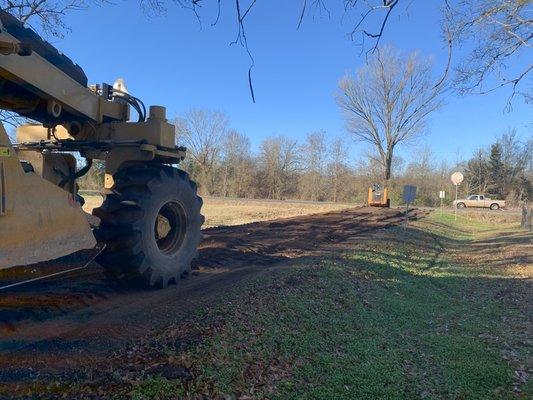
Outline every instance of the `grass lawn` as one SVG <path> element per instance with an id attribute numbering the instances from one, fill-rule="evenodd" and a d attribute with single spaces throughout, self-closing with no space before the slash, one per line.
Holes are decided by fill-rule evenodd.
<path id="1" fill-rule="evenodd" d="M 462 218 L 456 222 L 451 215 L 434 212 L 429 217 L 413 223 L 406 229 L 394 227 L 362 239 L 352 252 L 324 258 L 304 259 L 286 268 L 281 267 L 228 292 L 219 304 L 200 310 L 187 321 L 171 326 L 129 354 L 125 369 L 116 371 L 108 393 L 123 393 L 136 400 L 188 398 L 223 399 L 477 399 L 533 398 L 531 341 L 532 293 L 531 235 L 510 224 L 492 225 Z M 128 374 L 126 366 L 142 365 L 142 374 Z"/>

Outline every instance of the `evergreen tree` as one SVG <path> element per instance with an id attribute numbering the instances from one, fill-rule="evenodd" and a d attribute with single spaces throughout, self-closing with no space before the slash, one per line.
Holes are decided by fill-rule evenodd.
<path id="1" fill-rule="evenodd" d="M 502 160 L 502 150 L 499 141 L 491 146 L 491 150 L 488 164 L 489 170 L 489 183 L 488 188 L 489 194 L 498 198 L 505 198 L 506 195 L 505 190 L 505 166 Z"/>

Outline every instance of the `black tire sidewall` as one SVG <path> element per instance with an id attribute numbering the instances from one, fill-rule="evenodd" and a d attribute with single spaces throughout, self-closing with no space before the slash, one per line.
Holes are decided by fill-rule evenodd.
<path id="1" fill-rule="evenodd" d="M 197 246 L 200 240 L 201 222 L 197 194 L 192 190 L 188 181 L 171 172 L 173 177 L 151 185 L 152 196 L 146 197 L 139 204 L 145 211 L 142 223 L 142 245 L 145 258 L 145 263 L 153 269 L 159 270 L 168 275 L 174 275 L 177 269 L 184 271 L 188 266 L 195 255 Z M 185 214 L 187 226 L 181 247 L 174 253 L 169 256 L 161 252 L 157 244 L 154 233 L 154 228 L 157 216 L 161 208 L 169 202 L 176 202 L 181 206 Z"/>
<path id="2" fill-rule="evenodd" d="M 197 186 L 184 171 L 165 165 L 144 165 L 125 168 L 115 173 L 115 184 L 101 206 L 92 212 L 102 220 L 94 235 L 107 246 L 97 260 L 104 268 L 109 276 L 134 285 L 165 287 L 173 280 L 177 282 L 180 277 L 184 277 L 191 269 L 191 262 L 197 255 L 197 250 L 202 238 L 201 227 L 205 219 L 201 214 L 202 200 L 197 195 Z M 155 233 L 157 216 L 163 206 L 170 202 L 177 203 L 185 217 L 186 223 L 181 243 L 172 248 L 173 253 L 167 254 L 159 248 Z"/>

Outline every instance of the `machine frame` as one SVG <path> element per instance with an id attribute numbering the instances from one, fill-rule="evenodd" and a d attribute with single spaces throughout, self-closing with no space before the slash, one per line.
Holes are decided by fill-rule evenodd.
<path id="1" fill-rule="evenodd" d="M 186 173 L 170 166 L 178 164 L 185 158 L 186 149 L 175 142 L 175 127 L 166 119 L 166 109 L 161 106 L 150 106 L 148 114 L 143 103 L 118 84 L 88 85 L 83 70 L 11 15 L 0 10 L 0 108 L 37 122 L 19 126 L 16 131 L 17 143 L 12 144 L 0 123 L 0 269 L 55 258 L 81 249 L 94 247 L 95 240 L 78 201 L 76 180 L 88 171 L 94 159 L 106 162 L 104 184 L 106 199 L 103 205 L 94 211 L 101 221 L 95 234 L 99 241 L 106 243 L 107 247 L 98 260 L 115 278 L 163 286 L 187 273 L 201 238 L 200 228 L 203 222 L 200 212 L 202 201 L 196 194 L 197 188 Z M 78 170 L 73 152 L 88 161 Z M 139 116 L 134 123 L 129 116 L 132 107 Z"/>

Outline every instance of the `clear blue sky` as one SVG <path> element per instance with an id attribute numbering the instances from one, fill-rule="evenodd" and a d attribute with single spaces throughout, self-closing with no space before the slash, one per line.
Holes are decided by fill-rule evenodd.
<path id="1" fill-rule="evenodd" d="M 300 30 L 296 30 L 301 1 L 270 0 L 258 2 L 246 25 L 249 43 L 255 59 L 254 81 L 257 103 L 253 104 L 248 91 L 247 72 L 249 61 L 243 48 L 228 45 L 235 37 L 237 28 L 231 4 L 227 2 L 217 27 L 210 26 L 216 10 L 204 9 L 202 28 L 191 13 L 172 5 L 165 16 L 149 17 L 131 1 L 118 1 L 114 5 L 98 6 L 69 14 L 66 21 L 73 30 L 63 39 L 52 42 L 84 68 L 91 82 L 112 82 L 119 77 L 125 78 L 129 90 L 148 104 L 160 104 L 168 107 L 170 118 L 192 107 L 205 107 L 222 110 L 230 117 L 232 126 L 250 136 L 254 148 L 267 136 L 281 134 L 303 139 L 308 132 L 324 130 L 329 137 L 346 134 L 342 118 L 334 99 L 338 80 L 346 71 L 353 70 L 365 62 L 358 49 L 346 36 L 353 22 L 334 11 L 331 20 L 325 15 L 309 16 Z M 446 98 L 447 107 L 432 116 L 426 136 L 413 146 L 429 146 L 439 160 L 455 161 L 457 154 L 467 158 L 478 145 L 488 144 L 508 127 L 516 127 L 523 137 L 531 134 L 526 125 L 531 122 L 531 108 L 518 98 L 513 103 L 513 112 L 504 111 L 509 91 L 503 90 L 489 95 L 460 98 L 451 94 Z M 407 51 L 418 50 L 424 55 L 434 57 L 436 73 L 442 68 L 446 55 L 440 39 L 439 22 L 440 14 L 435 1 L 417 1 L 417 6 L 394 17 L 387 28 L 384 41 Z M 412 146 L 400 150 L 400 155 L 407 160 L 417 153 Z M 363 150 L 362 145 L 354 145 L 353 154 L 356 158 Z"/>

